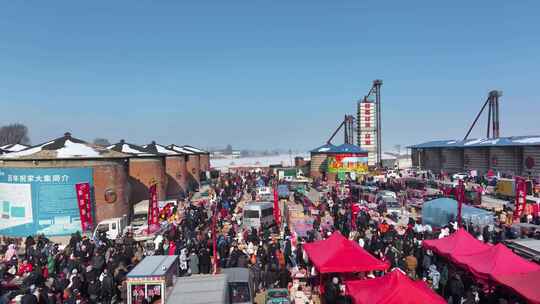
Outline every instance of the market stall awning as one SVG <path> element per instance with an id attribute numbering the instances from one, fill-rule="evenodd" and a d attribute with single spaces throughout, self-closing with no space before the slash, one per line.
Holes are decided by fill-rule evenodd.
<path id="1" fill-rule="evenodd" d="M 447 302 L 427 286 L 425 282 L 421 281 L 414 281 L 397 269 L 383 276 L 373 279 L 347 281 L 346 284 L 347 293 L 351 296 L 355 304 L 442 304 Z"/>
<path id="2" fill-rule="evenodd" d="M 460 228 L 459 230 L 447 237 L 441 239 L 429 240 L 425 240 L 422 242 L 422 246 L 433 251 L 439 255 L 443 256 L 452 260 L 454 256 L 465 255 L 469 255 L 484 251 L 490 248 L 491 246 L 484 243 L 475 238 L 464 229 Z"/>
<path id="3" fill-rule="evenodd" d="M 370 254 L 355 242 L 349 240 L 344 237 L 338 232 L 334 232 L 328 239 L 305 244 L 304 249 L 316 268 L 321 273 L 336 273 L 363 272 L 377 270 L 386 270 L 390 265 L 377 259 Z"/>
<path id="4" fill-rule="evenodd" d="M 539 286 L 540 282 L 540 270 L 532 272 L 524 273 L 519 273 L 503 275 L 495 275 L 494 280 L 503 285 L 513 290 L 520 295 L 530 303 L 535 304 L 540 304 L 540 290 Z"/>
<path id="5" fill-rule="evenodd" d="M 470 255 L 453 256 L 453 259 L 459 264 L 466 268 L 480 280 L 487 280 L 494 279 L 495 276 L 519 273 L 525 273 L 535 271 L 540 271 L 540 266 L 521 257 L 515 254 L 503 244 L 497 244 L 484 251 Z"/>

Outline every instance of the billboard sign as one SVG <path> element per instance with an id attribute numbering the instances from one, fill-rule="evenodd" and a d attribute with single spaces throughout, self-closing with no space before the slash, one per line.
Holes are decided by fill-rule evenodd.
<path id="1" fill-rule="evenodd" d="M 76 187 L 77 183 L 88 183 L 91 190 L 93 186 L 93 176 L 91 168 L 0 168 L 0 202 L 1 208 L 0 235 L 17 236 L 25 236 L 39 234 L 45 234 L 46 236 L 67 235 L 81 230 L 81 224 Z M 89 199 L 93 202 L 92 195 Z"/>
<path id="2" fill-rule="evenodd" d="M 328 156 L 328 172 L 333 173 L 368 173 L 368 156 L 365 154 L 339 154 L 335 155 Z"/>

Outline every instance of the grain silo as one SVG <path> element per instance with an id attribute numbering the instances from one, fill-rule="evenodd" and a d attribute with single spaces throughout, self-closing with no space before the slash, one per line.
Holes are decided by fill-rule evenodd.
<path id="1" fill-rule="evenodd" d="M 18 236 L 44 234 L 49 236 L 70 234 L 81 230 L 81 220 L 76 189 L 77 184 L 88 183 L 90 187 L 90 195 L 94 224 L 105 219 L 127 215 L 130 211 L 127 166 L 128 155 L 93 145 L 73 137 L 68 132 L 62 137 L 16 152 L 5 154 L 0 157 L 0 183 L 2 187 L 0 197 L 3 207 L 2 217 L 9 220 L 0 224 L 0 234 Z"/>
<path id="2" fill-rule="evenodd" d="M 171 178 L 175 179 L 177 185 L 182 189 L 183 193 L 188 193 L 186 192 L 192 190 L 190 186 L 191 176 L 188 171 L 187 167 L 188 157 L 189 154 L 193 153 L 187 150 L 186 150 L 179 146 L 173 144 L 166 147 L 175 152 L 179 155 L 171 165 L 177 167 L 177 172 L 180 172 L 175 176 L 171 176 Z"/>
<path id="3" fill-rule="evenodd" d="M 185 197 L 186 193 L 189 189 L 188 182 L 188 176 L 186 166 L 186 156 L 182 153 L 168 148 L 153 141 L 151 144 L 145 145 L 143 147 L 147 152 L 165 155 L 165 170 L 167 179 L 166 198 L 181 198 Z"/>
<path id="4" fill-rule="evenodd" d="M 314 179 L 317 178 L 325 178 L 327 171 L 327 157 L 328 151 L 336 147 L 333 145 L 328 143 L 310 151 L 311 158 L 310 167 L 310 177 Z"/>
<path id="5" fill-rule="evenodd" d="M 185 145 L 181 147 L 198 155 L 199 155 L 200 173 L 204 173 L 210 170 L 210 153 L 202 149 L 187 145 Z"/>
<path id="6" fill-rule="evenodd" d="M 157 185 L 157 194 L 158 200 L 164 200 L 168 197 L 166 196 L 167 184 L 167 179 L 165 171 L 165 154 L 147 152 L 143 147 L 120 140 L 121 141 L 106 148 L 129 155 L 129 178 L 131 189 L 131 203 L 133 206 L 141 201 L 149 199 L 149 189 L 155 182 Z"/>

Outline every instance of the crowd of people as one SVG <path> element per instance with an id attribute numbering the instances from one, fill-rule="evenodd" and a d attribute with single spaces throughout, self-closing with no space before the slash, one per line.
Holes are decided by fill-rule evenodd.
<path id="1" fill-rule="evenodd" d="M 153 242 L 151 251 L 143 244 L 135 240 L 130 232 L 115 240 L 109 240 L 104 233 L 95 240 L 79 233 L 73 234 L 68 244 L 64 246 L 52 242 L 43 235 L 29 236 L 24 240 L 12 238 L 2 238 L 0 245 L 0 277 L 2 284 L 0 304 L 6 303 L 18 296 L 23 304 L 43 303 L 126 303 L 126 274 L 148 254 L 159 255 L 179 255 L 180 275 L 210 274 L 214 272 L 212 232 L 212 216 L 216 215 L 217 245 L 217 255 L 216 266 L 221 268 L 236 267 L 250 267 L 258 290 L 274 287 L 287 287 L 291 277 L 286 266 L 284 250 L 288 248 L 278 241 L 279 228 L 265 229 L 246 229 L 242 227 L 242 204 L 260 184 L 267 185 L 273 182 L 272 178 L 259 174 L 224 174 L 216 184 L 211 185 L 207 199 L 196 201 L 187 200 L 180 202 L 165 217 L 162 213 L 161 221 L 162 229 Z"/>
<path id="2" fill-rule="evenodd" d="M 311 287 L 322 286 L 324 303 L 347 303 L 351 301 L 344 292 L 341 283 L 346 278 L 337 274 L 331 275 L 323 282 L 319 282 L 319 277 L 303 248 L 304 244 L 325 239 L 336 231 L 356 242 L 374 256 L 390 264 L 390 269 L 399 268 L 413 279 L 426 281 L 433 290 L 452 303 L 496 303 L 515 300 L 501 290 L 486 289 L 476 283 L 471 276 L 421 246 L 423 240 L 447 236 L 457 229 L 457 223 L 452 222 L 436 231 L 411 217 L 400 223 L 387 215 L 384 209 L 366 207 L 355 213 L 351 195 L 341 195 L 335 186 L 314 202 L 301 195 L 295 196 L 289 204 L 299 204 L 313 221 L 313 227 L 300 238 L 287 223 L 267 229 L 246 228 L 242 224 L 242 205 L 251 199 L 257 186 L 276 184 L 275 176 L 257 173 L 225 174 L 210 187 L 208 199 L 196 201 L 190 199 L 180 202 L 161 218 L 163 228 L 152 243 L 152 250 L 148 251 L 145 245 L 135 241 L 129 231 L 119 239 L 109 240 L 104 234 L 95 239 L 76 233 L 64 247 L 54 243 L 43 236 L 28 236 L 24 241 L 3 237 L 0 246 L 0 276 L 3 292 L 0 296 L 0 304 L 6 303 L 18 296 L 23 304 L 42 303 L 127 303 L 126 274 L 148 254 L 163 255 L 179 255 L 181 276 L 214 273 L 218 268 L 241 267 L 250 268 L 256 292 L 274 288 L 289 288 L 293 295 L 306 286 L 295 286 L 296 290 L 291 289 L 294 274 L 305 273 Z M 477 227 L 465 222 L 465 229 L 485 242 L 496 243 L 503 241 L 509 232 L 502 226 Z M 380 277 L 384 272 L 372 272 L 358 275 L 364 278 Z M 216 258 L 214 254 L 212 234 L 216 230 Z M 304 298 L 302 304 L 312 303 L 314 299 Z M 385 189 L 386 185 L 379 182 L 378 189 Z"/>

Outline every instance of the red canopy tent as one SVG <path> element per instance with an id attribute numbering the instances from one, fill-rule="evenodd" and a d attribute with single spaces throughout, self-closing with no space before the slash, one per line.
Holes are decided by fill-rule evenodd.
<path id="1" fill-rule="evenodd" d="M 393 270 L 393 271 L 381 277 L 372 279 L 349 281 L 346 282 L 347 293 L 353 298 L 355 304 L 437 304 L 442 304 L 447 302 L 427 286 L 425 282 L 421 281 L 413 281 L 399 270 Z"/>
<path id="2" fill-rule="evenodd" d="M 355 242 L 349 240 L 344 237 L 338 232 L 334 232 L 328 239 L 305 244 L 304 249 L 310 260 L 312 261 L 319 273 L 339 273 L 364 272 L 378 270 L 386 270 L 390 265 L 377 259 L 370 254 Z"/>
<path id="3" fill-rule="evenodd" d="M 503 244 L 497 244 L 484 251 L 470 255 L 453 256 L 455 261 L 465 267 L 479 279 L 482 280 L 494 280 L 494 277 L 498 275 L 504 275 L 518 273 L 525 273 L 535 271 L 540 271 L 540 266 L 521 257 L 515 254 Z"/>
<path id="4" fill-rule="evenodd" d="M 492 247 L 478 240 L 471 235 L 464 229 L 460 228 L 459 230 L 447 237 L 441 239 L 429 240 L 425 240 L 421 243 L 424 248 L 429 249 L 440 255 L 453 260 L 455 256 L 470 255 L 487 250 Z"/>
<path id="5" fill-rule="evenodd" d="M 519 273 L 503 275 L 498 275 L 494 276 L 494 280 L 503 285 L 513 290 L 520 295 L 530 303 L 533 304 L 540 304 L 540 290 L 539 286 L 540 280 L 540 271 L 535 271 L 533 272 L 523 273 Z"/>

